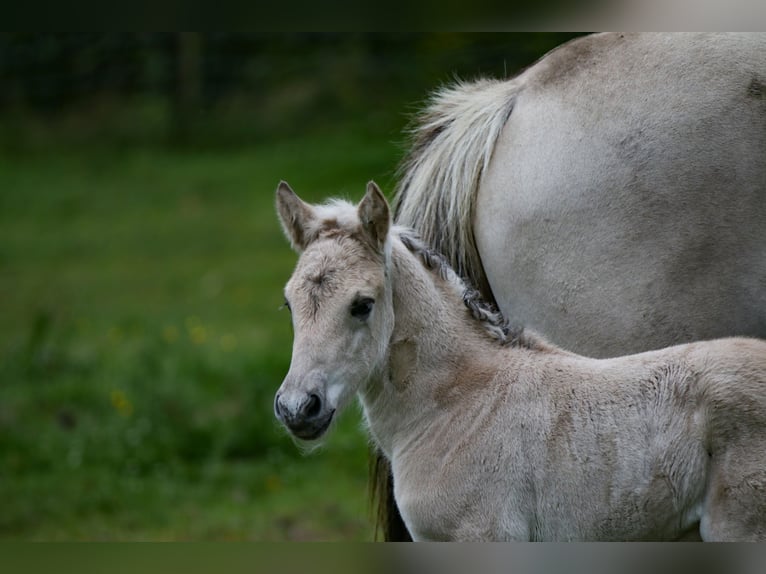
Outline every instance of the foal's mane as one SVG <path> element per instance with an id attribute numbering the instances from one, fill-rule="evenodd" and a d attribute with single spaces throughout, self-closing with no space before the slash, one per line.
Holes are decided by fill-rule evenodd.
<path id="1" fill-rule="evenodd" d="M 468 281 L 460 277 L 451 266 L 447 259 L 442 254 L 426 245 L 414 230 L 405 227 L 397 226 L 395 232 L 404 246 L 422 263 L 425 268 L 451 284 L 462 297 L 463 302 L 473 318 L 482 323 L 488 333 L 501 344 L 520 348 L 541 349 L 547 346 L 541 339 L 525 330 L 524 326 L 512 326 L 502 312 L 491 303 L 483 299 L 479 291 L 474 288 Z"/>

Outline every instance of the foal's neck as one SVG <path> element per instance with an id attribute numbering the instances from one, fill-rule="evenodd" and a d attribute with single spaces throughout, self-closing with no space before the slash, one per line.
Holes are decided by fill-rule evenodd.
<path id="1" fill-rule="evenodd" d="M 392 284 L 395 321 L 392 344 L 408 341 L 414 342 L 428 351 L 419 355 L 420 359 L 432 364 L 440 364 L 464 355 L 471 355 L 500 348 L 498 342 L 492 338 L 484 325 L 470 315 L 463 301 L 464 284 L 444 279 L 438 272 L 426 269 L 422 262 L 400 242 L 395 241 L 392 251 Z"/>
<path id="2" fill-rule="evenodd" d="M 443 408 L 439 401 L 446 391 L 460 385 L 469 377 L 472 385 L 489 383 L 502 361 L 499 356 L 507 350 L 494 340 L 482 324 L 470 315 L 463 302 L 460 287 L 430 271 L 399 241 L 395 240 L 392 247 L 390 276 L 395 319 L 395 325 L 389 347 L 388 368 L 379 381 L 372 382 L 362 397 L 371 432 L 389 457 L 396 437 L 410 432 L 412 425 L 419 424 L 430 410 Z"/>

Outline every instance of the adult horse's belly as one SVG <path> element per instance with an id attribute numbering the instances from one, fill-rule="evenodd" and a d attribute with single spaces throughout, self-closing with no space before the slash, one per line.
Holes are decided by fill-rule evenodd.
<path id="1" fill-rule="evenodd" d="M 764 38 L 734 37 L 712 51 L 709 44 L 674 40 L 662 44 L 614 41 L 579 55 L 576 66 L 557 61 L 556 54 L 530 69 L 511 115 L 499 139 L 476 200 L 474 230 L 484 269 L 498 304 L 512 320 L 531 327 L 567 349 L 593 356 L 611 356 L 666 346 L 670 344 L 729 335 L 766 336 L 766 66 Z M 610 58 L 602 61 L 599 50 L 610 50 Z"/>

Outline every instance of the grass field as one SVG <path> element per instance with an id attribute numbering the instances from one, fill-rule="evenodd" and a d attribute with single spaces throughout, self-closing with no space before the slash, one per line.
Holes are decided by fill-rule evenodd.
<path id="1" fill-rule="evenodd" d="M 283 285 L 297 259 L 280 233 L 273 207 L 273 192 L 281 178 L 310 201 L 337 194 L 360 199 L 367 179 L 375 178 L 389 193 L 400 149 L 393 139 L 352 129 L 339 130 L 235 150 L 171 151 L 162 148 L 125 150 L 82 148 L 0 157 L 0 538 L 30 540 L 307 540 L 371 540 L 373 533 L 366 500 L 367 446 L 357 410 L 346 413 L 320 450 L 304 454 L 278 426 L 272 414 L 272 397 L 289 366 L 291 335 L 287 311 L 281 310 Z"/>

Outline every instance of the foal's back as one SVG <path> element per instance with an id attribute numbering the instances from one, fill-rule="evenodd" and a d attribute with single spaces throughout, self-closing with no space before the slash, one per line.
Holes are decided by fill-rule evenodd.
<path id="1" fill-rule="evenodd" d="M 453 428 L 441 438 L 459 443 L 471 435 L 477 446 L 474 451 L 451 451 L 454 460 L 440 466 L 452 469 L 439 478 L 442 496 L 455 508 L 471 508 L 471 513 L 457 522 L 463 531 L 444 533 L 445 537 L 550 540 L 607 540 L 676 539 L 697 531 L 707 540 L 766 539 L 766 342 L 750 339 L 734 338 L 685 345 L 621 358 L 596 360 L 556 351 L 509 350 L 502 374 L 487 382 L 495 392 L 479 388 L 466 394 L 466 409 L 479 400 L 487 403 L 463 428 Z M 465 531 L 465 525 L 491 525 L 491 531 Z M 481 416 L 493 417 L 491 433 Z"/>
<path id="2" fill-rule="evenodd" d="M 545 450 L 549 466 L 567 457 L 571 464 L 582 464 L 581 470 L 571 469 L 587 488 L 567 488 L 574 509 L 591 507 L 597 514 L 608 508 L 594 533 L 597 538 L 631 539 L 631 531 L 650 538 L 677 538 L 700 522 L 700 534 L 707 540 L 766 539 L 766 342 L 753 339 L 732 338 L 678 346 L 663 350 L 609 360 L 561 359 L 573 366 L 570 380 L 552 384 L 556 416 L 551 422 Z M 555 477 L 559 485 L 568 478 L 567 472 Z M 551 481 L 543 491 L 558 487 Z M 645 508 L 645 513 L 636 513 L 635 508 Z M 558 370 L 555 360 L 549 367 Z"/>

